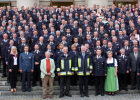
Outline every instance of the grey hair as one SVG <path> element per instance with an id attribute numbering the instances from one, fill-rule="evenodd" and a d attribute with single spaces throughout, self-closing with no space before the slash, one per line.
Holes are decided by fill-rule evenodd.
<path id="1" fill-rule="evenodd" d="M 52 35 L 50 35 L 49 38 L 53 37 L 54 39 L 54 36 Z"/>
<path id="2" fill-rule="evenodd" d="M 67 46 L 64 46 L 63 49 L 65 48 L 69 49 L 68 48 Z"/>
<path id="3" fill-rule="evenodd" d="M 82 44 L 81 49 L 84 48 L 86 49 L 86 47 L 87 46 L 83 45 Z"/>
<path id="4" fill-rule="evenodd" d="M 49 53 L 51 52 L 47 51 L 45 52 L 45 56 L 47 52 L 48 53 L 51 54 Z"/>
<path id="5" fill-rule="evenodd" d="M 74 25 L 76 23 L 78 23 L 78 21 L 74 21 Z"/>
<path id="6" fill-rule="evenodd" d="M 121 48 L 120 51 L 123 50 L 125 50 L 125 48 Z"/>

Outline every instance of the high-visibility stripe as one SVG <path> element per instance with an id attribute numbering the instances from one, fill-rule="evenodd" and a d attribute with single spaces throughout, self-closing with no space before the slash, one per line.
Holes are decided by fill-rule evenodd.
<path id="1" fill-rule="evenodd" d="M 75 67 L 75 71 L 78 71 L 78 67 Z"/>
<path id="2" fill-rule="evenodd" d="M 89 62 L 90 58 L 88 58 L 87 61 L 87 67 L 89 67 Z"/>
<path id="3" fill-rule="evenodd" d="M 93 69 L 92 65 L 90 65 L 90 69 Z"/>
<path id="4" fill-rule="evenodd" d="M 74 69 L 76 68 L 72 67 L 72 71 L 76 70 Z"/>
<path id="5" fill-rule="evenodd" d="M 64 69 L 64 60 L 61 60 L 61 69 Z"/>
<path id="6" fill-rule="evenodd" d="M 60 68 L 57 68 L 57 71 L 60 71 Z"/>
<path id="7" fill-rule="evenodd" d="M 77 75 L 84 75 L 84 73 L 82 72 L 78 72 Z"/>
<path id="8" fill-rule="evenodd" d="M 69 67 L 71 70 L 71 60 L 69 60 Z"/>
<path id="9" fill-rule="evenodd" d="M 66 72 L 60 72 L 60 75 L 66 75 Z"/>
<path id="10" fill-rule="evenodd" d="M 81 67 L 81 58 L 78 58 L 78 67 Z"/>
<path id="11" fill-rule="evenodd" d="M 86 72 L 86 75 L 90 75 L 90 73 L 88 72 Z"/>
<path id="12" fill-rule="evenodd" d="M 67 73 L 68 75 L 72 75 L 72 72 L 68 71 Z"/>

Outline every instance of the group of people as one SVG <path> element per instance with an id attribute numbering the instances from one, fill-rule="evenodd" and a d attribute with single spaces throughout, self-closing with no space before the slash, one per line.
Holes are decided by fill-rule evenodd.
<path id="1" fill-rule="evenodd" d="M 25 8 L 22 6 L 20 11 L 16 6 L 12 10 L 10 6 L 4 7 L 0 7 L 0 57 L 2 64 L 2 77 L 7 77 L 7 81 L 10 82 L 11 88 L 12 93 L 17 91 L 16 89 L 17 75 L 21 76 L 22 88 L 23 92 L 27 91 L 30 92 L 32 87 L 36 86 L 38 80 L 43 89 L 43 98 L 45 99 L 47 96 L 47 85 L 49 82 L 50 88 L 49 93 L 49 97 L 53 99 L 53 85 L 54 77 L 57 76 L 60 87 L 60 98 L 65 95 L 71 97 L 70 90 L 70 85 L 75 86 L 79 80 L 79 85 L 80 93 L 81 97 L 89 97 L 88 92 L 88 85 L 92 85 L 95 83 L 96 96 L 100 94 L 104 97 L 104 91 L 107 91 L 109 95 L 114 95 L 116 90 L 128 90 L 127 85 L 130 84 L 132 85 L 131 89 L 133 90 L 137 88 L 140 89 L 140 64 L 139 47 L 140 35 L 140 5 L 136 4 L 135 6 L 130 4 L 122 5 L 118 4 L 117 8 L 114 4 L 111 6 L 104 6 L 100 9 L 99 5 L 94 5 L 90 9 L 86 4 L 85 6 L 75 5 L 71 5 L 70 7 L 62 6 L 59 8 L 56 6 L 43 8 L 43 5 L 38 6 L 35 3 L 34 6 L 29 9 L 29 7 Z M 31 76 L 33 77 L 32 84 L 31 83 Z M 63 89 L 66 85 L 66 90 Z M 25 85 L 27 80 L 27 86 Z"/>

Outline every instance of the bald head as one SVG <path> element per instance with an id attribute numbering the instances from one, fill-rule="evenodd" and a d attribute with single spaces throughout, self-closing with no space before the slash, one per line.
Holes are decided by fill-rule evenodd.
<path id="1" fill-rule="evenodd" d="M 50 58 L 50 52 L 46 51 L 45 53 L 45 57 L 48 58 Z"/>

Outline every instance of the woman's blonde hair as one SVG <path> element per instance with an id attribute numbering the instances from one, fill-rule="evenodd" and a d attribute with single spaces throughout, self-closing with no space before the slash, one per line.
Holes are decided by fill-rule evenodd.
<path id="1" fill-rule="evenodd" d="M 11 50 L 11 54 L 13 54 L 12 50 L 13 52 L 13 49 L 16 49 L 16 53 L 17 55 L 17 50 L 16 46 L 12 46 Z"/>
<path id="2" fill-rule="evenodd" d="M 74 48 L 76 48 L 76 45 L 74 43 L 71 47 L 71 49 Z"/>
<path id="3" fill-rule="evenodd" d="M 107 54 L 107 55 L 112 54 L 113 56 L 113 52 L 112 51 L 108 51 Z"/>

